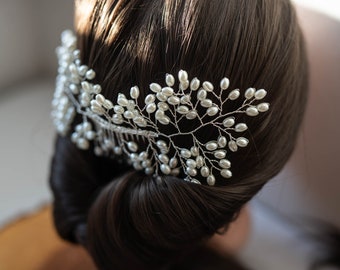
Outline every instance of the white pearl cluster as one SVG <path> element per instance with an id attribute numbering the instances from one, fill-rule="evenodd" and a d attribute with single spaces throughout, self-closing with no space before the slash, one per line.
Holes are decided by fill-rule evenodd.
<path id="1" fill-rule="evenodd" d="M 228 90 L 230 83 L 228 78 L 223 78 L 220 82 L 219 89 L 215 89 L 214 85 L 208 81 L 201 82 L 197 77 L 190 80 L 186 71 L 180 70 L 177 77 L 178 85 L 174 76 L 170 74 L 165 74 L 165 86 L 155 83 L 151 83 L 144 99 L 140 99 L 140 89 L 136 86 L 132 87 L 128 95 L 119 93 L 115 104 L 102 95 L 100 85 L 90 83 L 95 77 L 95 71 L 80 63 L 79 52 L 76 48 L 76 39 L 72 32 L 66 30 L 62 36 L 62 46 L 58 48 L 59 66 L 56 90 L 52 104 L 53 109 L 52 114 L 57 131 L 63 135 L 67 135 L 76 113 L 82 115 L 84 121 L 77 125 L 71 135 L 71 140 L 81 149 L 88 149 L 93 141 L 95 154 L 103 155 L 111 152 L 116 155 L 123 155 L 130 164 L 137 170 L 144 170 L 146 174 L 161 174 L 178 176 L 182 171 L 186 176 L 185 180 L 200 184 L 204 178 L 207 184 L 213 186 L 218 179 L 227 179 L 232 177 L 231 163 L 228 157 L 228 152 L 235 152 L 249 144 L 248 138 L 237 135 L 246 132 L 249 127 L 244 123 L 238 123 L 236 115 L 241 113 L 253 117 L 269 110 L 269 104 L 261 101 L 268 93 L 263 89 L 248 88 L 243 95 L 239 89 Z M 219 134 L 216 139 L 201 142 L 195 134 L 210 131 L 213 129 Z M 235 101 L 243 97 L 243 102 L 238 109 L 230 112 L 223 109 L 224 103 Z M 187 125 L 187 121 L 194 121 L 198 124 L 189 132 L 183 131 L 183 127 Z M 183 141 L 192 146 L 188 148 L 175 144 L 175 142 Z M 167 133 L 163 127 L 171 124 L 172 133 Z"/>

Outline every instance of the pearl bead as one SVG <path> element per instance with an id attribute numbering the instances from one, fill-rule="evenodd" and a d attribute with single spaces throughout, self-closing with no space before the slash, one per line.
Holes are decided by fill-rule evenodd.
<path id="1" fill-rule="evenodd" d="M 116 147 L 115 146 L 113 150 L 116 155 L 121 155 L 122 153 L 122 148 L 117 146 Z"/>
<path id="2" fill-rule="evenodd" d="M 158 120 L 163 117 L 165 116 L 164 111 L 160 109 L 158 109 L 155 114 L 155 118 Z"/>
<path id="3" fill-rule="evenodd" d="M 170 87 L 164 87 L 163 89 L 162 87 L 161 93 L 168 97 L 172 96 L 174 94 L 174 90 Z"/>
<path id="4" fill-rule="evenodd" d="M 196 167 L 196 163 L 195 160 L 191 159 L 189 159 L 186 161 L 186 165 L 190 168 L 195 168 Z"/>
<path id="5" fill-rule="evenodd" d="M 172 87 L 174 85 L 175 81 L 175 80 L 174 76 L 170 74 L 166 74 L 166 84 L 170 87 Z"/>
<path id="6" fill-rule="evenodd" d="M 157 105 L 158 108 L 164 111 L 167 111 L 169 108 L 168 104 L 164 102 L 159 102 Z"/>
<path id="7" fill-rule="evenodd" d="M 257 104 L 257 108 L 259 112 L 265 112 L 269 110 L 269 103 L 262 103 L 258 105 Z"/>
<path id="8" fill-rule="evenodd" d="M 87 71 L 85 76 L 86 76 L 87 79 L 90 80 L 94 79 L 96 75 L 94 71 L 94 70 L 91 69 Z"/>
<path id="9" fill-rule="evenodd" d="M 212 151 L 216 150 L 218 148 L 218 144 L 214 141 L 211 141 L 207 143 L 206 144 L 205 146 L 207 150 Z"/>
<path id="10" fill-rule="evenodd" d="M 106 99 L 103 103 L 103 107 L 109 110 L 111 110 L 113 107 L 113 105 L 111 101 Z"/>
<path id="11" fill-rule="evenodd" d="M 162 164 L 160 167 L 161 171 L 165 174 L 167 175 L 170 174 L 171 170 L 169 166 L 165 164 Z"/>
<path id="12" fill-rule="evenodd" d="M 166 142 L 162 140 L 158 140 L 156 143 L 156 144 L 159 149 L 163 149 L 168 147 L 167 146 Z"/>
<path id="13" fill-rule="evenodd" d="M 201 101 L 206 99 L 207 95 L 207 91 L 202 89 L 200 89 L 197 94 L 197 99 Z"/>
<path id="14" fill-rule="evenodd" d="M 195 184 L 199 184 L 200 186 L 201 182 L 196 179 L 192 179 L 190 182 Z"/>
<path id="15" fill-rule="evenodd" d="M 177 158 L 174 157 L 170 159 L 169 164 L 172 169 L 176 167 L 178 165 L 178 161 Z"/>
<path id="16" fill-rule="evenodd" d="M 86 139 L 91 140 L 93 140 L 95 138 L 96 134 L 94 131 L 87 131 L 86 134 Z"/>
<path id="17" fill-rule="evenodd" d="M 143 160 L 147 159 L 148 155 L 146 151 L 142 151 L 139 155 L 139 159 L 142 160 Z"/>
<path id="18" fill-rule="evenodd" d="M 142 127 L 146 127 L 147 125 L 147 124 L 146 120 L 142 117 L 140 116 L 135 117 L 133 118 L 134 124 L 135 122 L 138 126 Z"/>
<path id="19" fill-rule="evenodd" d="M 190 104 L 191 97 L 189 95 L 185 95 L 181 97 L 180 102 L 182 104 Z"/>
<path id="20" fill-rule="evenodd" d="M 207 182 L 209 186 L 214 186 L 215 184 L 215 177 L 213 175 L 209 175 L 207 178 Z"/>
<path id="21" fill-rule="evenodd" d="M 134 116 L 133 112 L 129 111 L 125 111 L 124 114 L 123 114 L 126 119 L 132 119 Z"/>
<path id="22" fill-rule="evenodd" d="M 245 147 L 247 146 L 249 142 L 248 139 L 247 139 L 243 137 L 240 137 L 236 139 L 236 144 L 240 147 Z"/>
<path id="23" fill-rule="evenodd" d="M 226 77 L 222 79 L 220 83 L 220 87 L 222 90 L 226 90 L 229 86 L 230 82 L 228 78 L 227 79 Z"/>
<path id="24" fill-rule="evenodd" d="M 190 111 L 186 114 L 186 118 L 189 120 L 191 120 L 195 119 L 198 115 L 196 110 L 192 110 Z"/>
<path id="25" fill-rule="evenodd" d="M 245 98 L 249 100 L 249 99 L 253 98 L 255 93 L 255 89 L 253 88 L 248 88 L 245 93 Z"/>
<path id="26" fill-rule="evenodd" d="M 123 107 L 128 105 L 128 100 L 126 98 L 124 94 L 119 94 L 118 97 L 117 101 L 118 105 L 123 106 Z"/>
<path id="27" fill-rule="evenodd" d="M 238 132 L 242 132 L 246 131 L 248 127 L 247 126 L 245 123 L 240 123 L 235 126 L 235 131 Z"/>
<path id="28" fill-rule="evenodd" d="M 97 84 L 93 86 L 93 93 L 95 94 L 99 94 L 101 91 L 102 90 L 100 85 Z"/>
<path id="29" fill-rule="evenodd" d="M 232 172 L 231 171 L 227 169 L 222 169 L 220 173 L 222 177 L 227 178 L 231 178 L 232 176 Z"/>
<path id="30" fill-rule="evenodd" d="M 179 81 L 182 83 L 185 83 L 188 79 L 188 75 L 186 71 L 182 70 L 180 70 L 178 74 Z"/>
<path id="31" fill-rule="evenodd" d="M 229 141 L 228 145 L 229 149 L 233 152 L 236 152 L 238 149 L 238 147 L 235 141 Z"/>
<path id="32" fill-rule="evenodd" d="M 222 136 L 220 136 L 217 141 L 219 147 L 224 148 L 226 146 L 227 142 L 227 141 L 226 137 Z"/>
<path id="33" fill-rule="evenodd" d="M 124 108 L 123 107 L 119 105 L 115 105 L 114 108 L 113 107 L 115 113 L 119 114 L 123 114 L 124 112 Z"/>
<path id="34" fill-rule="evenodd" d="M 251 107 L 253 106 L 249 107 L 246 109 L 246 114 L 249 116 L 256 116 L 260 113 L 259 112 L 256 107 Z"/>
<path id="35" fill-rule="evenodd" d="M 213 106 L 207 109 L 207 114 L 210 116 L 214 116 L 219 112 L 219 108 L 217 106 Z"/>
<path id="36" fill-rule="evenodd" d="M 147 167 L 149 168 L 145 168 L 145 170 L 144 170 L 146 175 L 150 175 L 153 174 L 154 170 L 152 167 Z"/>
<path id="37" fill-rule="evenodd" d="M 150 114 L 156 111 L 157 108 L 155 103 L 150 103 L 152 104 L 148 104 L 146 108 L 146 111 Z"/>
<path id="38" fill-rule="evenodd" d="M 190 150 L 192 155 L 193 156 L 195 157 L 199 155 L 199 151 L 198 147 L 194 146 L 193 147 L 192 146 Z"/>
<path id="39" fill-rule="evenodd" d="M 127 145 L 129 150 L 133 152 L 136 152 L 138 149 L 138 147 L 136 143 L 134 142 L 128 142 Z"/>
<path id="40" fill-rule="evenodd" d="M 83 150 L 87 150 L 89 147 L 90 146 L 89 141 L 83 138 L 79 138 L 77 141 L 77 144 L 78 148 L 82 149 Z"/>
<path id="41" fill-rule="evenodd" d="M 151 166 L 151 161 L 147 159 L 147 160 L 142 161 L 142 167 L 146 168 Z"/>
<path id="42" fill-rule="evenodd" d="M 135 170 L 142 170 L 143 168 L 141 164 L 139 163 L 141 162 L 133 162 L 133 166 Z"/>
<path id="43" fill-rule="evenodd" d="M 260 89 L 256 91 L 254 95 L 256 100 L 260 100 L 264 98 L 265 97 L 267 93 L 266 90 L 262 89 Z"/>
<path id="44" fill-rule="evenodd" d="M 231 167 L 231 164 L 229 160 L 226 159 L 222 159 L 219 161 L 219 165 L 221 168 L 228 169 Z"/>
<path id="45" fill-rule="evenodd" d="M 137 99 L 139 96 L 140 92 L 138 87 L 136 86 L 132 87 L 130 90 L 130 94 L 131 98 Z"/>
<path id="46" fill-rule="evenodd" d="M 118 124 L 116 125 L 122 124 L 124 120 L 123 119 L 121 116 L 122 115 L 114 114 L 112 117 L 112 122 L 113 120 L 114 124 Z"/>
<path id="47" fill-rule="evenodd" d="M 149 89 L 155 93 L 157 93 L 161 92 L 161 88 L 162 89 L 160 85 L 156 83 L 151 83 L 149 87 L 151 88 Z"/>
<path id="48" fill-rule="evenodd" d="M 79 75 L 84 76 L 85 76 L 86 73 L 88 69 L 89 68 L 85 65 L 83 65 L 78 68 Z"/>
<path id="49" fill-rule="evenodd" d="M 240 95 L 240 91 L 238 89 L 234 89 L 236 90 L 231 91 L 228 96 L 229 99 L 232 100 L 236 100 Z"/>
<path id="50" fill-rule="evenodd" d="M 202 86 L 204 90 L 209 91 L 207 92 L 211 92 L 215 89 L 214 88 L 211 82 L 206 81 L 204 82 L 203 82 Z"/>
<path id="51" fill-rule="evenodd" d="M 155 95 L 153 94 L 148 94 L 145 98 L 145 104 L 147 105 L 155 102 Z"/>
<path id="52" fill-rule="evenodd" d="M 204 99 L 206 100 L 202 100 L 200 103 L 202 107 L 208 108 L 212 106 L 212 100 L 208 99 Z"/>
<path id="53" fill-rule="evenodd" d="M 180 99 L 179 98 L 175 96 L 170 96 L 172 97 L 169 97 L 167 101 L 168 101 L 169 104 L 174 105 L 178 105 L 180 103 Z"/>
<path id="54" fill-rule="evenodd" d="M 207 166 L 203 166 L 200 170 L 201 175 L 204 177 L 208 177 L 209 175 L 209 168 Z"/>
<path id="55" fill-rule="evenodd" d="M 199 88 L 200 84 L 200 82 L 195 76 L 194 80 L 193 78 L 190 84 L 190 89 L 194 91 L 195 91 Z"/>
<path id="56" fill-rule="evenodd" d="M 167 164 L 169 163 L 169 159 L 167 155 L 163 154 L 159 154 L 161 155 L 158 155 L 158 158 L 162 163 Z"/>
<path id="57" fill-rule="evenodd" d="M 226 151 L 220 150 L 218 150 L 214 152 L 214 157 L 218 159 L 222 159 L 226 157 Z"/>
<path id="58" fill-rule="evenodd" d="M 168 125 L 170 122 L 170 118 L 166 116 L 162 116 L 164 117 L 159 117 L 161 118 L 157 119 L 160 123 L 164 125 Z"/>
<path id="59" fill-rule="evenodd" d="M 167 100 L 167 96 L 160 92 L 161 93 L 157 93 L 156 96 L 159 101 L 161 101 L 165 102 Z"/>
<path id="60" fill-rule="evenodd" d="M 94 151 L 95 155 L 100 156 L 103 154 L 103 150 L 101 148 L 97 146 L 97 147 L 94 148 Z"/>
<path id="61" fill-rule="evenodd" d="M 181 114 L 187 114 L 189 111 L 188 107 L 184 105 L 182 105 L 177 108 L 177 112 Z"/>
<path id="62" fill-rule="evenodd" d="M 202 156 L 197 156 L 196 159 L 196 166 L 197 168 L 201 168 L 204 164 L 204 160 Z"/>
<path id="63" fill-rule="evenodd" d="M 186 90 L 189 86 L 189 81 L 188 80 L 184 82 L 182 82 L 180 83 L 179 88 L 182 90 Z"/>
<path id="64" fill-rule="evenodd" d="M 180 155 L 185 158 L 190 158 L 191 156 L 191 152 L 190 151 L 186 149 L 182 149 L 180 152 Z"/>
<path id="65" fill-rule="evenodd" d="M 193 168 L 188 167 L 187 169 L 186 167 L 186 173 L 190 175 L 191 176 L 196 176 L 197 174 L 197 170 Z"/>

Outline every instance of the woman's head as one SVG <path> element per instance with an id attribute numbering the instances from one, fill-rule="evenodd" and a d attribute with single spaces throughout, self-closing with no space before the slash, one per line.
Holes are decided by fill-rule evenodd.
<path id="1" fill-rule="evenodd" d="M 104 269 L 116 265 L 123 267 L 127 264 L 157 266 L 181 259 L 201 244 L 223 226 L 231 222 L 242 206 L 254 196 L 266 182 L 280 171 L 292 152 L 304 110 L 307 91 L 307 66 L 303 40 L 292 5 L 286 0 L 243 0 L 213 1 L 197 0 L 183 1 L 129 0 L 113 1 L 77 0 L 75 22 L 82 62 L 94 69 L 97 73 L 96 80 L 102 87 L 102 94 L 108 99 L 115 101 L 118 93 L 128 94 L 131 86 L 138 85 L 141 92 L 141 99 L 146 96 L 150 82 L 162 82 L 166 73 L 176 73 L 183 68 L 191 75 L 218 85 L 222 77 L 229 77 L 232 89 L 239 88 L 242 93 L 249 87 L 264 88 L 268 93 L 266 99 L 271 105 L 269 112 L 247 120 L 249 147 L 231 154 L 233 179 L 215 187 L 193 184 L 171 176 L 152 177 L 136 172 L 128 172 L 114 179 L 100 194 L 92 207 L 88 220 L 88 247 L 97 264 Z M 208 140 L 212 134 L 201 134 Z M 232 106 L 224 110 L 236 110 Z"/>

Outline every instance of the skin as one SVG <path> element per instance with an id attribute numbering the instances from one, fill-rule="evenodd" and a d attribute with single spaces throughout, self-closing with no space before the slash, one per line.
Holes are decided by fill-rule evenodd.
<path id="1" fill-rule="evenodd" d="M 251 220 L 249 207 L 247 203 L 241 210 L 238 216 L 229 226 L 228 230 L 224 233 L 215 233 L 213 237 L 208 240 L 207 245 L 214 250 L 223 256 L 229 254 L 235 254 L 239 252 L 245 244 L 247 242 L 251 227 Z M 220 230 L 223 231 L 223 229 Z"/>

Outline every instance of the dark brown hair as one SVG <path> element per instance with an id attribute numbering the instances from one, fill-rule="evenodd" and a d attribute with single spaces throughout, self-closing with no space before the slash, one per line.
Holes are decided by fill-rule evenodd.
<path id="1" fill-rule="evenodd" d="M 145 95 L 151 82 L 162 82 L 166 73 L 176 74 L 182 68 L 191 76 L 210 81 L 215 85 L 225 76 L 231 79 L 230 89 L 239 88 L 242 92 L 249 87 L 264 88 L 268 93 L 266 98 L 271 107 L 269 112 L 247 121 L 249 145 L 246 149 L 230 154 L 233 176 L 230 182 L 219 178 L 215 187 L 192 184 L 175 177 L 154 178 L 132 171 L 119 160 L 95 157 L 91 151 L 82 151 L 75 148 L 68 138 L 58 138 L 52 166 L 51 185 L 55 195 L 55 220 L 58 231 L 66 239 L 85 244 L 100 269 L 158 269 L 162 266 L 178 263 L 188 258 L 189 254 L 202 247 L 205 241 L 220 228 L 229 224 L 244 204 L 250 200 L 263 186 L 270 179 L 280 171 L 292 152 L 305 107 L 307 91 L 307 62 L 303 39 L 293 8 L 288 0 L 147 0 L 77 0 L 75 23 L 83 62 L 96 71 L 96 82 L 101 84 L 104 97 L 115 100 L 118 92 L 127 94 L 131 86 L 138 85 L 141 90 L 141 99 Z M 207 140 L 212 136 L 208 131 L 205 135 Z M 87 223 L 87 233 L 83 227 Z"/>

